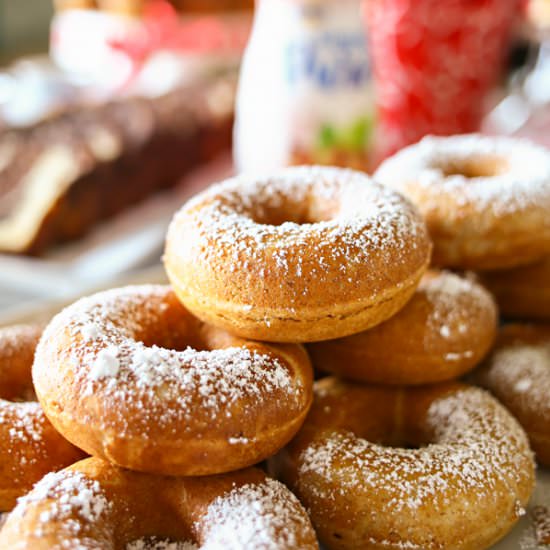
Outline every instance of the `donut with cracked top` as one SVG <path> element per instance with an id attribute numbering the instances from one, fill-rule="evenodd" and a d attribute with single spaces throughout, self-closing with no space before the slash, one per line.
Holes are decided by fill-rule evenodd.
<path id="1" fill-rule="evenodd" d="M 56 316 L 46 328 L 37 348 L 33 369 L 33 377 L 37 396 L 52 424 L 69 440 L 89 453 L 130 469 L 168 475 L 205 475 L 226 472 L 255 464 L 278 450 L 287 443 L 300 427 L 312 402 L 312 370 L 306 351 L 299 345 L 273 345 L 243 340 L 201 322 L 185 309 L 168 286 L 146 285 L 109 290 L 80 300 Z"/>
<path id="2" fill-rule="evenodd" d="M 168 231 L 164 260 L 167 273 L 176 293 L 185 306 L 199 318 L 244 337 L 275 342 L 305 342 L 331 339 L 355 333 L 380 323 L 400 309 L 411 296 L 429 262 L 431 247 L 424 222 L 412 204 L 398 194 L 374 182 L 361 172 L 325 167 L 294 167 L 272 176 L 260 177 L 241 176 L 216 185 L 193 198 L 175 216 Z"/>
<path id="3" fill-rule="evenodd" d="M 434 243 L 433 264 L 440 267 L 480 270 L 510 268 L 535 262 L 550 254 L 550 151 L 527 140 L 508 137 L 495 137 L 472 134 L 446 137 L 427 136 L 418 143 L 405 148 L 381 164 L 374 176 L 376 180 L 402 193 L 414 202 L 426 219 L 429 231 Z"/>
<path id="4" fill-rule="evenodd" d="M 29 494 L 22 498 L 0 531 L 0 547 L 13 549 L 30 548 L 34 550 L 103 548 L 133 550 L 178 547 L 186 550 L 213 549 L 240 550 L 244 549 L 267 550 L 317 550 L 318 544 L 308 516 L 294 495 L 281 483 L 269 478 L 260 470 L 255 468 L 214 476 L 195 478 L 171 478 L 127 471 L 97 458 L 90 458 L 42 479 Z"/>
<path id="5" fill-rule="evenodd" d="M 495 348 L 492 354 L 481 368 L 474 372 L 475 380 L 490 391 L 514 414 L 528 434 L 533 449 L 539 462 L 550 467 L 550 324 L 509 324 L 501 328 Z"/>
<path id="6" fill-rule="evenodd" d="M 72 445 L 61 436 L 48 421 L 34 395 L 31 376 L 31 370 L 35 348 L 43 328 L 31 325 L 18 325 L 9 327 L 0 328 L 0 511 L 8 511 L 15 505 L 16 499 L 31 489 L 32 485 L 49 472 L 63 468 L 84 457 L 84 453 Z"/>
<path id="7" fill-rule="evenodd" d="M 308 510 L 321 542 L 329 550 L 396 550 L 406 548 L 429 550 L 480 550 L 489 547 L 506 534 L 522 514 L 534 487 L 534 462 L 525 432 L 508 411 L 494 398 L 482 389 L 457 383 L 450 383 L 408 388 L 354 384 L 331 377 L 316 382 L 314 404 L 302 428 L 292 442 L 271 461 L 271 468 L 293 491 Z"/>
<path id="8" fill-rule="evenodd" d="M 493 298 L 481 285 L 449 272 L 430 271 L 424 276 L 410 301 L 393 317 L 369 330 L 340 339 L 310 344 L 308 348 L 314 366 L 321 370 L 354 380 L 373 383 L 414 385 L 438 382 L 457 378 L 477 366 L 489 351 L 496 337 L 498 314 Z"/>

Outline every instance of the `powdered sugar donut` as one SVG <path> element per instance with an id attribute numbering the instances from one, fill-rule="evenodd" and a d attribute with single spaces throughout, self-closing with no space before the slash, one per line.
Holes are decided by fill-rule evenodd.
<path id="1" fill-rule="evenodd" d="M 15 504 L 16 498 L 28 491 L 32 485 L 47 473 L 64 467 L 82 458 L 84 453 L 72 445 L 56 432 L 45 416 L 39 404 L 35 400 L 31 377 L 31 369 L 35 348 L 42 330 L 39 326 L 20 325 L 0 329 L 0 511 L 10 510 Z"/>
<path id="2" fill-rule="evenodd" d="M 448 272 L 429 272 L 424 276 L 410 301 L 393 317 L 371 329 L 358 334 L 339 339 L 309 345 L 309 350 L 314 366 L 324 371 L 359 381 L 390 384 L 425 384 L 457 378 L 480 363 L 490 349 L 496 336 L 498 313 L 493 299 L 489 293 L 478 284 Z"/>
<path id="3" fill-rule="evenodd" d="M 200 318 L 242 336 L 269 341 L 290 342 L 316 341 L 344 336 L 373 326 L 394 314 L 410 297 L 427 266 L 431 249 L 424 223 L 414 207 L 399 195 L 373 182 L 364 174 L 354 171 L 323 167 L 299 167 L 289 169 L 271 177 L 239 177 L 216 185 L 188 202 L 175 217 L 168 232 L 164 261 L 168 275 L 178 296 L 188 309 Z"/>
<path id="4" fill-rule="evenodd" d="M 502 315 L 507 318 L 519 318 L 529 320 L 545 320 L 550 321 L 550 256 L 537 263 L 508 270 L 487 271 L 480 274 L 481 281 L 494 295 Z"/>
<path id="5" fill-rule="evenodd" d="M 492 392 L 518 419 L 526 431 L 538 460 L 543 464 L 550 466 L 550 325 L 515 324 L 502 326 L 494 352 L 483 367 L 475 373 L 477 381 Z"/>
<path id="6" fill-rule="evenodd" d="M 550 151 L 521 138 L 492 137 L 473 134 L 449 137 L 428 137 L 404 149 L 383 163 L 376 172 L 375 179 L 405 194 L 417 205 L 426 219 L 429 231 L 434 243 L 433 263 L 438 266 L 485 270 L 508 268 L 537 261 L 550 254 Z"/>
<path id="7" fill-rule="evenodd" d="M 470 550 L 480 550 L 488 547 L 505 535 L 523 512 L 534 486 L 534 464 L 526 435 L 514 418 L 493 398 L 481 389 L 455 383 L 448 383 L 407 389 L 351 384 L 332 377 L 316 382 L 314 404 L 304 425 L 294 440 L 273 461 L 274 467 L 309 511 L 312 522 L 323 544 L 330 549 L 398 550 L 404 548 Z"/>
<path id="8" fill-rule="evenodd" d="M 130 469 L 172 475 L 202 475 L 235 470 L 258 462 L 280 449 L 297 432 L 312 401 L 312 370 L 305 349 L 296 345 L 270 345 L 242 340 L 202 323 L 186 311 L 169 288 L 164 286 L 140 286 L 111 290 L 80 300 L 55 317 L 45 330 L 36 352 L 33 375 L 37 395 L 49 419 L 65 437 L 89 453 Z"/>
<path id="9" fill-rule="evenodd" d="M 253 468 L 229 474 L 198 478 L 170 478 L 137 473 L 122 469 L 96 458 L 90 458 L 60 472 L 46 476 L 31 492 L 20 500 L 0 532 L 0 547 L 14 549 L 30 548 L 34 550 L 111 548 L 133 550 L 143 550 L 150 547 L 148 543 L 151 539 L 166 540 L 165 544 L 157 543 L 156 548 L 186 550 L 210 549 L 307 550 L 318 549 L 316 538 L 306 513 L 294 495 L 280 483 L 267 477 L 260 470 Z"/>

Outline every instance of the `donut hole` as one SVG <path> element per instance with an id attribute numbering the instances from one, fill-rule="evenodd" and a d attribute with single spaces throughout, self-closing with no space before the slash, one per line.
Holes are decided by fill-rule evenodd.
<path id="1" fill-rule="evenodd" d="M 293 223 L 299 225 L 313 224 L 331 220 L 335 218 L 339 210 L 339 202 L 334 199 L 327 199 L 322 201 L 313 196 L 309 196 L 304 201 L 303 197 L 295 197 L 281 194 L 264 203 L 259 203 L 250 207 L 246 213 L 254 222 L 260 225 L 276 226 L 280 226 L 286 223 Z"/>
<path id="2" fill-rule="evenodd" d="M 420 449 L 434 442 L 428 435 L 419 430 L 405 428 L 396 424 L 394 419 L 389 416 L 385 418 L 378 418 L 379 422 L 374 421 L 369 425 L 352 425 L 348 424 L 347 429 L 357 437 L 378 445 L 384 447 L 408 450 Z M 378 411 L 383 413 L 389 411 L 381 411 L 379 408 Z"/>
<path id="3" fill-rule="evenodd" d="M 174 296 L 170 296 L 168 306 L 164 309 L 159 317 L 144 320 L 139 330 L 132 335 L 133 339 L 149 347 L 155 346 L 169 350 L 182 351 L 189 347 L 199 351 L 210 351 L 213 347 L 209 341 L 208 334 L 204 334 L 204 324 L 188 312 Z"/>
<path id="4" fill-rule="evenodd" d="M 474 157 L 459 159 L 449 159 L 442 163 L 436 164 L 435 168 L 441 171 L 445 177 L 461 176 L 467 179 L 480 178 L 487 178 L 500 175 L 507 171 L 509 167 L 507 160 L 496 156 L 486 156 L 482 157 Z"/>
<path id="5" fill-rule="evenodd" d="M 259 213 L 262 215 L 256 215 L 252 216 L 253 221 L 259 225 L 280 226 L 286 223 L 293 223 L 299 225 L 313 224 L 325 221 L 328 221 L 334 217 L 333 213 L 325 212 L 316 212 L 293 210 L 287 209 L 283 210 L 279 209 L 271 209 Z"/>
<path id="6" fill-rule="evenodd" d="M 133 339 L 149 347 L 155 346 L 165 349 L 177 351 L 183 351 L 189 347 L 197 351 L 210 351 L 235 346 L 235 338 L 224 331 L 204 323 L 194 316 L 182 306 L 173 295 L 168 306 L 160 317 L 144 320 L 139 331 L 133 334 Z"/>
<path id="7" fill-rule="evenodd" d="M 26 402 L 34 402 L 38 401 L 34 388 L 30 387 L 26 387 L 28 388 L 23 388 L 21 392 L 11 398 L 10 400 L 17 403 L 17 402 L 21 403 Z"/>
<path id="8" fill-rule="evenodd" d="M 429 442 L 424 441 L 410 437 L 410 434 L 393 434 L 392 438 L 387 436 L 381 440 L 377 441 L 378 444 L 385 447 L 396 448 L 400 449 L 409 450 L 419 449 L 429 444 Z"/>

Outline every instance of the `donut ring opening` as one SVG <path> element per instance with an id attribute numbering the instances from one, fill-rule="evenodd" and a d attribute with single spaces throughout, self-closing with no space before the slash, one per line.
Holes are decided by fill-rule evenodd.
<path id="1" fill-rule="evenodd" d="M 467 179 L 482 178 L 489 178 L 501 175 L 505 173 L 509 170 L 509 164 L 506 159 L 498 156 L 487 155 L 483 156 L 475 156 L 463 158 L 447 159 L 444 161 L 434 161 L 432 167 L 437 170 L 441 171 L 444 177 L 461 176 Z"/>

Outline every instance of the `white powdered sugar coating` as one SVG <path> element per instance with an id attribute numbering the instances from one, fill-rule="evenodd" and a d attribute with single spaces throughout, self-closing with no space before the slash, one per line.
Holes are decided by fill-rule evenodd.
<path id="1" fill-rule="evenodd" d="M 450 297 L 470 296 L 474 295 L 476 297 L 486 296 L 487 292 L 480 285 L 476 284 L 470 280 L 459 276 L 450 272 L 443 271 L 438 276 L 428 280 L 424 286 L 428 293 L 437 294 L 452 298 Z"/>
<path id="2" fill-rule="evenodd" d="M 182 542 L 178 541 L 172 541 L 155 538 L 142 538 L 128 543 L 125 550 L 199 550 L 198 546 L 191 542 L 185 541 Z"/>
<path id="3" fill-rule="evenodd" d="M 111 345 L 110 347 L 103 349 L 98 353 L 96 358 L 90 371 L 89 376 L 92 380 L 98 380 L 102 378 L 112 377 L 116 377 L 120 367 L 120 363 L 118 359 L 118 349 Z"/>
<path id="4" fill-rule="evenodd" d="M 34 346 L 39 336 L 41 330 L 38 325 L 14 325 L 0 328 L 0 356 L 3 361 L 9 361 L 14 359 L 18 359 L 22 351 L 28 350 L 30 346 Z"/>
<path id="5" fill-rule="evenodd" d="M 76 549 L 81 547 L 78 539 L 82 529 L 82 523 L 93 524 L 99 521 L 103 514 L 109 510 L 110 504 L 106 498 L 98 482 L 90 479 L 80 472 L 63 471 L 54 473 L 49 473 L 36 484 L 31 492 L 19 499 L 11 515 L 14 518 L 22 518 L 29 513 L 33 507 L 40 506 L 41 510 L 36 522 L 34 536 L 40 537 L 51 527 L 53 522 L 63 530 L 64 538 L 60 548 Z"/>
<path id="6" fill-rule="evenodd" d="M 259 407 L 268 396 L 277 395 L 281 406 L 294 406 L 302 403 L 304 390 L 302 380 L 294 380 L 291 372 L 285 363 L 270 353 L 263 353 L 247 347 L 232 347 L 210 351 L 198 351 L 189 347 L 181 351 L 146 345 L 136 338 L 145 323 L 149 327 L 162 322 L 168 299 L 172 296 L 170 287 L 147 285 L 111 290 L 79 301 L 56 316 L 45 332 L 38 349 L 37 357 L 51 357 L 59 353 L 63 362 L 72 366 L 72 372 L 81 398 L 91 397 L 95 408 L 96 399 L 100 396 L 110 414 L 94 414 L 94 421 L 101 421 L 106 428 L 113 420 L 119 429 L 131 421 L 147 436 L 146 425 L 178 424 L 178 429 L 187 429 L 187 422 L 200 418 L 207 424 L 231 416 L 232 409 L 246 415 L 250 407 Z M 56 335 L 60 332 L 69 336 L 70 344 L 63 350 L 56 350 Z M 43 366 L 46 377 L 50 367 L 37 360 L 37 370 Z M 133 409 L 133 418 L 128 417 L 129 406 Z"/>
<path id="7" fill-rule="evenodd" d="M 512 393 L 521 399 L 521 404 L 526 410 L 533 411 L 537 417 L 550 421 L 550 341 L 536 345 L 529 345 L 521 344 L 506 346 L 496 350 L 488 362 L 487 367 L 483 374 L 483 384 L 496 393 L 499 398 Z"/>
<path id="8" fill-rule="evenodd" d="M 341 284 L 355 283 L 356 267 L 372 261 L 406 265 L 425 233 L 425 226 L 414 208 L 398 194 L 373 182 L 364 173 L 324 167 L 300 167 L 289 169 L 276 176 L 262 178 L 241 176 L 214 186 L 192 199 L 176 216 L 169 231 L 179 234 L 179 226 L 192 229 L 194 238 L 180 239 L 172 251 L 185 261 L 200 262 L 204 269 L 216 269 L 223 254 L 224 263 L 218 268 L 236 272 L 250 272 L 253 279 L 263 279 L 270 275 L 283 284 L 290 278 L 302 278 L 306 265 L 309 274 L 321 280 L 331 279 L 329 266 L 338 265 Z M 285 221 L 280 219 L 282 211 L 288 211 L 293 220 Z M 373 272 L 372 277 L 382 278 L 382 274 Z M 274 273 L 265 273 L 267 264 Z M 288 285 L 287 293 L 296 289 Z M 273 223 L 275 211 L 279 219 Z"/>
<path id="9" fill-rule="evenodd" d="M 439 337 L 449 342 L 456 341 L 461 342 L 468 330 L 474 330 L 470 323 L 478 323 L 482 315 L 488 321 L 492 315 L 496 320 L 496 309 L 494 301 L 488 292 L 480 285 L 472 281 L 449 272 L 443 271 L 436 276 L 423 279 L 420 284 L 418 290 L 424 294 L 432 306 L 427 322 L 427 329 L 424 339 L 424 346 L 426 350 L 430 349 L 439 341 Z M 456 361 L 473 356 L 473 351 L 469 349 L 455 349 L 444 356 L 447 361 Z M 489 310 L 489 314 L 483 315 L 485 310 Z"/>
<path id="10" fill-rule="evenodd" d="M 6 401 L 0 400 L 0 425 L 6 424 L 10 426 L 8 432 L 10 439 L 14 442 L 26 444 L 39 443 L 42 441 L 45 416 L 40 406 L 37 402 L 31 402 L 11 403 Z"/>
<path id="11" fill-rule="evenodd" d="M 202 519 L 204 534 L 203 550 L 213 550 L 221 548 L 228 550 L 240 550 L 247 548 L 258 550 L 281 550 L 297 547 L 296 534 L 308 531 L 311 527 L 295 496 L 280 482 L 270 479 L 261 484 L 249 484 L 238 487 L 224 495 L 216 498 L 209 506 L 206 516 Z M 289 525 L 296 526 L 289 530 Z"/>
<path id="12" fill-rule="evenodd" d="M 526 140 L 516 138 L 485 136 L 474 134 L 441 138 L 432 136 L 426 137 L 416 144 L 405 148 L 383 163 L 376 172 L 374 178 L 384 184 L 414 194 L 413 184 L 426 191 L 433 190 L 433 201 L 441 200 L 440 192 L 450 197 L 459 204 L 476 204 L 483 208 L 489 209 L 495 214 L 504 214 L 531 207 L 550 207 L 550 152 L 543 147 Z M 445 176 L 445 166 L 459 166 L 477 160 L 488 159 L 497 159 L 505 165 L 503 172 L 494 176 L 468 178 L 460 174 Z M 432 208 L 428 202 L 424 207 Z"/>
<path id="13" fill-rule="evenodd" d="M 381 446 L 344 431 L 335 431 L 331 435 L 315 440 L 304 450 L 299 458 L 298 487 L 306 491 L 304 476 L 319 476 L 327 482 L 315 485 L 323 493 L 314 496 L 332 501 L 336 493 L 342 496 L 355 492 L 374 495 L 384 503 L 381 513 L 387 514 L 412 513 L 424 506 L 445 507 L 463 498 L 481 505 L 493 496 L 497 484 L 506 486 L 512 494 L 516 493 L 516 487 L 529 477 L 524 468 L 528 447 L 524 433 L 512 417 L 485 392 L 476 388 L 470 388 L 436 399 L 429 408 L 426 422 L 434 434 L 434 443 L 418 449 L 407 449 Z"/>

